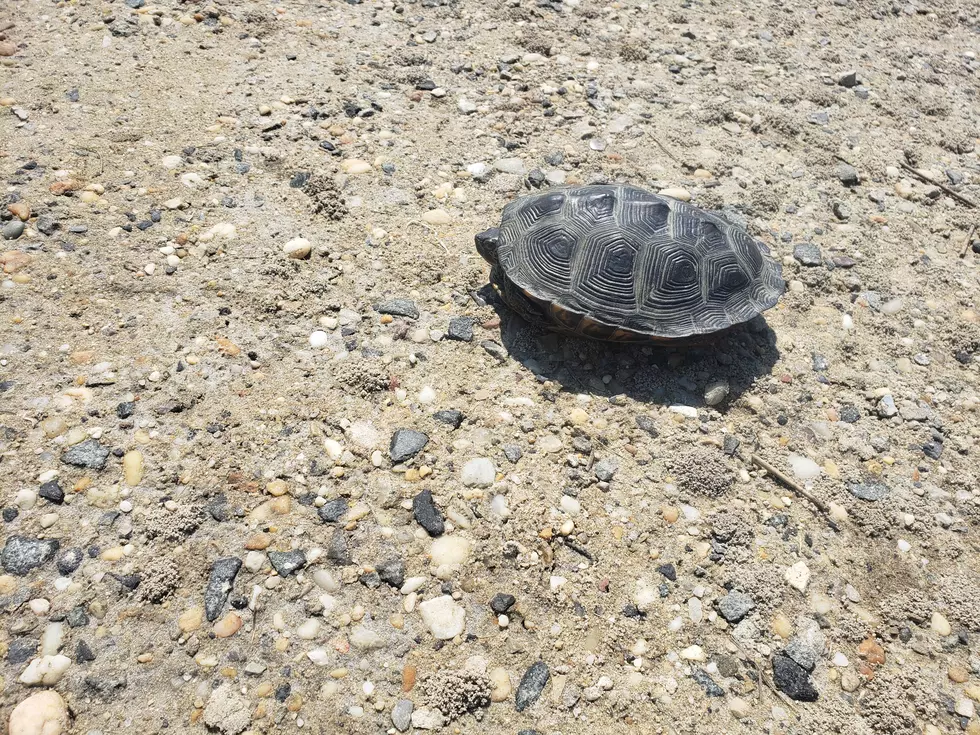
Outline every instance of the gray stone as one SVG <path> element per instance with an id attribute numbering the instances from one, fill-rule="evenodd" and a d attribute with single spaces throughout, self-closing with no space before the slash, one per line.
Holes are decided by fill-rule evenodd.
<path id="1" fill-rule="evenodd" d="M 838 84 L 846 88 L 855 88 L 858 84 L 857 72 L 852 70 L 841 75 L 838 79 Z"/>
<path id="2" fill-rule="evenodd" d="M 447 334 L 448 338 L 460 341 L 471 342 L 473 338 L 474 334 L 473 324 L 474 320 L 470 317 L 461 316 L 452 318 L 449 323 Z"/>
<path id="3" fill-rule="evenodd" d="M 438 537 L 444 533 L 445 527 L 443 516 L 441 512 L 435 505 L 431 491 L 425 490 L 413 497 L 413 514 L 415 519 L 431 537 Z"/>
<path id="4" fill-rule="evenodd" d="M 518 445 L 508 444 L 502 446 L 502 450 L 506 458 L 512 463 L 516 464 L 521 458 L 523 453 L 521 449 Z"/>
<path id="5" fill-rule="evenodd" d="M 899 415 L 906 421 L 911 421 L 922 422 L 929 421 L 933 416 L 933 412 L 929 406 L 921 402 L 916 403 L 904 403 L 899 411 Z"/>
<path id="6" fill-rule="evenodd" d="M 860 184 L 860 179 L 859 174 L 856 168 L 846 163 L 839 163 L 836 169 L 836 174 L 841 183 L 845 186 L 851 187 Z"/>
<path id="7" fill-rule="evenodd" d="M 10 642 L 8 647 L 6 660 L 8 664 L 21 664 L 31 659 L 37 651 L 38 644 L 36 640 L 21 638 L 13 638 Z"/>
<path id="8" fill-rule="evenodd" d="M 516 602 L 515 596 L 507 593 L 497 593 L 490 601 L 489 606 L 494 613 L 499 615 L 507 612 Z"/>
<path id="9" fill-rule="evenodd" d="M 375 565 L 375 570 L 379 576 L 380 580 L 394 588 L 400 588 L 404 582 L 406 566 L 404 560 L 398 557 L 391 557 Z"/>
<path id="10" fill-rule="evenodd" d="M 871 502 L 881 500 L 889 494 L 890 488 L 883 483 L 871 481 L 864 483 L 851 483 L 848 487 L 849 491 L 856 497 L 863 500 Z"/>
<path id="11" fill-rule="evenodd" d="M 796 701 L 805 701 L 809 702 L 816 701 L 819 695 L 806 671 L 796 662 L 788 656 L 778 654 L 773 657 L 772 664 L 774 685 L 780 690 Z"/>
<path id="12" fill-rule="evenodd" d="M 406 732 L 411 726 L 414 706 L 412 700 L 403 699 L 398 701 L 392 710 L 391 715 L 392 724 L 400 732 Z"/>
<path id="13" fill-rule="evenodd" d="M 21 220 L 14 219 L 7 223 L 0 231 L 0 235 L 5 240 L 16 240 L 22 235 L 25 230 L 25 225 Z"/>
<path id="14" fill-rule="evenodd" d="M 49 562 L 56 554 L 60 545 L 59 540 L 46 540 L 32 539 L 18 535 L 14 535 L 7 538 L 4 548 L 0 555 L 0 562 L 6 572 L 19 576 L 25 576 L 33 570 Z"/>
<path id="15" fill-rule="evenodd" d="M 703 689 L 708 697 L 724 697 L 724 692 L 718 684 L 701 668 L 694 668 L 691 674 L 692 677 Z"/>
<path id="16" fill-rule="evenodd" d="M 562 705 L 567 709 L 572 709 L 578 703 L 582 696 L 582 689 L 574 683 L 568 682 L 565 685 L 561 693 L 561 697 Z"/>
<path id="17" fill-rule="evenodd" d="M 341 498 L 328 501 L 318 509 L 318 514 L 321 520 L 326 523 L 336 523 L 340 521 L 348 511 L 348 502 Z"/>
<path id="18" fill-rule="evenodd" d="M 537 661 L 526 671 L 521 680 L 515 695 L 515 702 L 517 711 L 522 712 L 537 701 L 550 678 L 550 669 L 543 661 Z"/>
<path id="19" fill-rule="evenodd" d="M 794 246 L 793 258 L 802 265 L 808 267 L 814 267 L 822 265 L 822 254 L 820 248 L 816 245 L 812 243 L 801 243 Z"/>
<path id="20" fill-rule="evenodd" d="M 749 614 L 755 607 L 755 603 L 751 596 L 738 591 L 731 591 L 724 597 L 719 600 L 718 605 L 719 612 L 725 620 L 731 624 L 735 624 L 739 622 Z"/>
<path id="21" fill-rule="evenodd" d="M 61 505 L 64 501 L 65 495 L 63 490 L 57 480 L 51 480 L 41 485 L 38 494 L 40 497 L 45 499 L 54 504 Z"/>
<path id="22" fill-rule="evenodd" d="M 332 562 L 340 566 L 344 566 L 352 564 L 352 559 L 350 554 L 347 536 L 340 528 L 336 528 L 327 546 L 326 555 Z"/>
<path id="23" fill-rule="evenodd" d="M 242 565 L 241 559 L 234 557 L 219 558 L 213 562 L 204 595 L 206 617 L 208 621 L 214 621 L 221 613 L 234 584 L 235 579 Z"/>
<path id="24" fill-rule="evenodd" d="M 98 440 L 89 439 L 71 447 L 60 457 L 64 463 L 74 466 L 97 470 L 101 470 L 105 468 L 109 454 L 109 449 L 101 445 Z"/>
<path id="25" fill-rule="evenodd" d="M 60 574 L 66 576 L 77 570 L 84 558 L 84 554 L 81 548 L 76 547 L 66 549 L 59 554 L 56 562 L 56 566 Z"/>
<path id="26" fill-rule="evenodd" d="M 877 414 L 883 418 L 889 418 L 897 415 L 898 410 L 891 395 L 884 395 L 879 401 L 877 405 Z"/>
<path id="27" fill-rule="evenodd" d="M 498 343 L 492 340 L 486 340 L 481 343 L 481 347 L 490 355 L 500 362 L 502 363 L 506 361 L 508 354 L 505 348 Z"/>
<path id="28" fill-rule="evenodd" d="M 49 216 L 43 215 L 36 220 L 35 225 L 36 229 L 46 236 L 51 236 L 60 228 L 61 224 Z"/>
<path id="29" fill-rule="evenodd" d="M 458 429 L 464 418 L 464 416 L 462 412 L 456 409 L 448 409 L 435 412 L 433 415 L 433 419 L 439 422 L 450 426 L 454 429 Z"/>
<path id="30" fill-rule="evenodd" d="M 271 564 L 281 577 L 287 577 L 306 565 L 306 555 L 300 550 L 292 550 L 288 552 L 269 551 L 267 555 Z"/>
<path id="31" fill-rule="evenodd" d="M 413 457 L 421 451 L 427 444 L 429 440 L 427 435 L 413 429 L 398 429 L 393 433 L 389 447 L 389 453 L 390 457 L 393 462 L 402 462 Z"/>
<path id="32" fill-rule="evenodd" d="M 620 462 L 618 458 L 614 457 L 607 457 L 596 463 L 594 467 L 594 471 L 598 480 L 607 482 L 611 481 L 620 467 Z"/>
<path id="33" fill-rule="evenodd" d="M 415 303 L 408 299 L 403 299 L 399 298 L 390 300 L 381 304 L 377 307 L 377 311 L 382 314 L 405 317 L 418 320 L 420 313 Z"/>

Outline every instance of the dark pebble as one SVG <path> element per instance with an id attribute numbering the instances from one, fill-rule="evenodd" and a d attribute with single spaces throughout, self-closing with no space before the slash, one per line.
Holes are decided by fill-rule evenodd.
<path id="1" fill-rule="evenodd" d="M 701 668 L 693 668 L 691 676 L 704 690 L 707 696 L 712 697 L 724 697 L 724 692 L 714 680 Z"/>
<path id="2" fill-rule="evenodd" d="M 507 612 L 516 602 L 516 597 L 512 595 L 504 593 L 498 593 L 489 601 L 489 606 L 494 613 L 499 615 Z"/>
<path id="3" fill-rule="evenodd" d="M 66 620 L 71 628 L 76 628 L 88 626 L 89 618 L 83 606 L 77 605 L 70 610 L 66 616 Z"/>
<path id="4" fill-rule="evenodd" d="M 377 589 L 381 584 L 381 580 L 379 574 L 376 572 L 369 572 L 362 574 L 359 578 L 359 582 L 366 587 L 370 589 Z"/>
<path id="5" fill-rule="evenodd" d="M 39 217 L 35 223 L 35 227 L 43 234 L 49 236 L 53 235 L 61 226 L 59 222 L 45 215 Z"/>
<path id="6" fill-rule="evenodd" d="M 293 550 L 288 552 L 269 551 L 267 555 L 271 564 L 281 577 L 287 577 L 306 565 L 306 555 L 300 550 Z"/>
<path id="7" fill-rule="evenodd" d="M 814 352 L 811 357 L 811 362 L 813 371 L 818 372 L 822 372 L 827 370 L 829 366 L 828 360 L 824 356 Z"/>
<path id="8" fill-rule="evenodd" d="M 734 456 L 737 452 L 740 445 L 740 440 L 732 434 L 726 434 L 723 441 L 723 452 L 729 456 Z"/>
<path id="9" fill-rule="evenodd" d="M 848 487 L 849 491 L 856 497 L 860 499 L 872 502 L 880 500 L 889 494 L 890 488 L 883 483 L 877 482 L 869 482 L 865 483 L 851 483 Z"/>
<path id="10" fill-rule="evenodd" d="M 121 419 L 125 419 L 130 417 L 135 413 L 136 405 L 134 402 L 120 402 L 116 408 L 116 414 Z"/>
<path id="11" fill-rule="evenodd" d="M 66 464 L 89 469 L 101 470 L 105 468 L 110 450 L 102 445 L 96 439 L 88 439 L 72 447 L 62 454 L 61 460 Z"/>
<path id="12" fill-rule="evenodd" d="M 836 170 L 837 176 L 841 183 L 845 186 L 850 187 L 858 185 L 860 181 L 858 171 L 851 165 L 844 163 L 839 163 Z"/>
<path id="13" fill-rule="evenodd" d="M 481 342 L 481 346 L 486 352 L 497 360 L 502 363 L 506 361 L 508 354 L 505 348 L 498 343 L 492 340 L 486 340 Z"/>
<path id="14" fill-rule="evenodd" d="M 18 509 L 14 507 L 3 508 L 2 517 L 5 523 L 10 523 L 18 517 L 19 513 Z"/>
<path id="15" fill-rule="evenodd" d="M 224 557 L 216 560 L 212 565 L 204 596 L 206 616 L 208 621 L 214 621 L 220 614 L 233 587 L 235 579 L 242 565 L 242 561 L 236 557 Z M 274 552 L 270 552 L 270 562 L 271 557 Z"/>
<path id="16" fill-rule="evenodd" d="M 523 454 L 521 448 L 517 445 L 510 444 L 501 446 L 506 458 L 512 463 L 516 464 L 521 458 Z"/>
<path id="17" fill-rule="evenodd" d="M 52 480 L 41 485 L 39 492 L 39 496 L 55 504 L 61 505 L 64 501 L 65 495 L 63 490 L 56 480 Z"/>
<path id="18" fill-rule="evenodd" d="M 801 243 L 794 246 L 793 258 L 806 267 L 814 267 L 822 265 L 822 255 L 819 247 L 812 243 Z"/>
<path id="19" fill-rule="evenodd" d="M 635 421 L 638 428 L 655 438 L 659 436 L 654 419 L 644 414 L 640 414 L 636 416 Z"/>
<path id="20" fill-rule="evenodd" d="M 471 342 L 474 335 L 474 320 L 469 317 L 462 316 L 452 318 L 449 323 L 447 334 L 449 339 L 467 342 Z"/>
<path id="21" fill-rule="evenodd" d="M 334 499 L 327 502 L 318 509 L 318 514 L 321 520 L 326 523 L 336 523 L 340 521 L 348 511 L 348 502 L 344 499 Z"/>
<path id="22" fill-rule="evenodd" d="M 772 663 L 774 684 L 778 689 L 786 694 L 793 700 L 810 702 L 816 701 L 819 695 L 806 671 L 798 664 L 786 655 L 778 654 L 773 657 Z"/>
<path id="23" fill-rule="evenodd" d="M 0 562 L 6 572 L 19 576 L 25 576 L 34 569 L 47 563 L 54 557 L 60 546 L 60 542 L 56 540 L 37 540 L 18 535 L 14 535 L 7 538 L 4 548 L 0 555 Z"/>
<path id="24" fill-rule="evenodd" d="M 375 570 L 381 580 L 392 587 L 397 589 L 401 587 L 404 582 L 406 568 L 405 563 L 400 557 L 393 557 L 385 560 L 375 566 Z"/>
<path id="25" fill-rule="evenodd" d="M 848 423 L 856 423 L 861 417 L 861 413 L 859 409 L 852 405 L 843 405 L 838 411 L 841 421 Z"/>
<path id="26" fill-rule="evenodd" d="M 142 580 L 141 575 L 137 574 L 121 575 L 112 573 L 109 575 L 114 578 L 125 588 L 131 591 L 136 589 L 140 584 Z"/>
<path id="27" fill-rule="evenodd" d="M 79 641 L 76 647 L 76 655 L 75 657 L 76 663 L 81 664 L 88 662 L 94 661 L 96 658 L 94 653 L 89 646 L 84 640 L 79 640 Z"/>
<path id="28" fill-rule="evenodd" d="M 421 432 L 411 429 L 398 429 L 393 434 L 390 442 L 389 451 L 390 456 L 393 462 L 402 462 L 413 457 L 417 454 L 425 447 L 429 440 L 428 436 Z"/>
<path id="29" fill-rule="evenodd" d="M 22 235 L 25 230 L 25 224 L 19 220 L 14 219 L 7 223 L 0 231 L 0 237 L 6 240 L 16 240 Z"/>
<path id="30" fill-rule="evenodd" d="M 415 496 L 413 500 L 413 514 L 415 519 L 432 538 L 440 536 L 446 531 L 442 513 L 435 505 L 431 491 L 425 490 Z"/>
<path id="31" fill-rule="evenodd" d="M 377 311 L 382 314 L 405 317 L 417 320 L 421 315 L 415 303 L 408 299 L 393 299 L 377 306 Z"/>
<path id="32" fill-rule="evenodd" d="M 36 640 L 21 638 L 14 638 L 9 643 L 6 660 L 8 664 L 21 664 L 31 659 L 35 654 L 37 650 L 38 644 Z"/>
<path id="33" fill-rule="evenodd" d="M 939 460 L 943 452 L 943 444 L 939 442 L 930 442 L 923 445 L 922 450 L 926 456 L 934 460 Z"/>
<path id="34" fill-rule="evenodd" d="M 541 661 L 537 661 L 525 672 L 518 687 L 515 697 L 516 710 L 522 712 L 538 700 L 550 678 L 550 671 L 547 665 Z"/>
<path id="35" fill-rule="evenodd" d="M 463 421 L 464 417 L 463 413 L 456 409 L 450 409 L 446 410 L 441 410 L 433 414 L 433 419 L 439 422 L 450 426 L 454 429 L 458 429 Z"/>
<path id="36" fill-rule="evenodd" d="M 350 553 L 347 536 L 341 529 L 336 528 L 327 546 L 326 555 L 332 562 L 340 566 L 346 566 L 353 563 Z"/>
<path id="37" fill-rule="evenodd" d="M 659 573 L 669 580 L 673 582 L 677 581 L 677 575 L 675 566 L 672 564 L 659 565 L 657 569 Z"/>
<path id="38" fill-rule="evenodd" d="M 290 179 L 289 186 L 292 188 L 302 188 L 306 186 L 309 180 L 311 174 L 308 172 L 298 172 Z"/>
<path id="39" fill-rule="evenodd" d="M 61 575 L 66 576 L 71 574 L 78 569 L 84 558 L 84 553 L 82 549 L 77 547 L 74 547 L 63 550 L 58 556 L 56 562 L 56 567 Z"/>

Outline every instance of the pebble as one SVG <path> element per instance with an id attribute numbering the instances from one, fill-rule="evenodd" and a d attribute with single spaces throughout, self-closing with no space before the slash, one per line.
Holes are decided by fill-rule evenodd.
<path id="1" fill-rule="evenodd" d="M 804 561 L 799 561 L 787 569 L 785 576 L 786 582 L 802 593 L 805 593 L 810 577 L 810 571 Z"/>
<path id="2" fill-rule="evenodd" d="M 856 168 L 848 164 L 842 162 L 837 165 L 836 174 L 838 178 L 843 185 L 848 187 L 857 186 L 860 182 L 860 178 Z"/>
<path id="3" fill-rule="evenodd" d="M 293 259 L 307 259 L 310 255 L 312 247 L 309 240 L 300 237 L 287 241 L 283 247 L 283 251 L 286 256 Z"/>
<path id="4" fill-rule="evenodd" d="M 544 453 L 555 453 L 561 451 L 563 447 L 562 443 L 559 437 L 551 434 L 547 434 L 538 439 L 536 446 L 538 450 Z"/>
<path id="5" fill-rule="evenodd" d="M 21 683 L 31 686 L 37 685 L 52 686 L 58 683 L 71 665 L 71 661 L 67 656 L 60 654 L 56 655 L 45 655 L 33 660 L 18 678 Z"/>
<path id="6" fill-rule="evenodd" d="M 691 193 L 686 189 L 679 187 L 668 187 L 659 191 L 660 195 L 686 202 L 691 201 L 692 197 Z"/>
<path id="7" fill-rule="evenodd" d="M 414 302 L 408 299 L 401 298 L 397 298 L 382 303 L 377 306 L 377 311 L 382 314 L 405 317 L 415 320 L 419 319 L 420 315 L 418 308 Z"/>
<path id="8" fill-rule="evenodd" d="M 312 349 L 322 349 L 327 346 L 329 340 L 329 336 L 327 332 L 320 330 L 316 330 L 311 333 L 309 337 L 309 344 Z"/>
<path id="9" fill-rule="evenodd" d="M 242 565 L 242 561 L 236 557 L 227 557 L 216 560 L 212 565 L 204 596 L 206 616 L 209 622 L 215 621 L 223 609 L 238 573 Z"/>
<path id="10" fill-rule="evenodd" d="M 492 166 L 497 170 L 502 173 L 520 176 L 524 176 L 526 172 L 525 166 L 522 160 L 516 157 L 497 159 Z"/>
<path id="11" fill-rule="evenodd" d="M 795 701 L 804 701 L 809 702 L 816 701 L 819 695 L 806 671 L 792 659 L 782 654 L 777 654 L 772 658 L 773 678 L 775 686 Z"/>
<path id="12" fill-rule="evenodd" d="M 708 384 L 705 389 L 704 396 L 705 403 L 710 406 L 719 405 L 727 399 L 730 391 L 730 386 L 728 381 L 724 380 L 719 380 Z"/>
<path id="13" fill-rule="evenodd" d="M 446 719 L 444 715 L 437 709 L 424 707 L 413 711 L 411 715 L 411 723 L 412 727 L 422 730 L 436 730 L 440 729 L 444 726 Z"/>
<path id="14" fill-rule="evenodd" d="M 804 481 L 814 479 L 820 475 L 822 471 L 821 466 L 811 459 L 797 455 L 791 454 L 788 458 L 789 465 L 794 475 L 798 478 Z"/>
<path id="15" fill-rule="evenodd" d="M 452 217 L 448 212 L 441 208 L 436 208 L 425 212 L 421 215 L 421 219 L 428 224 L 437 225 L 446 225 L 452 223 Z"/>
<path id="16" fill-rule="evenodd" d="M 738 591 L 731 591 L 718 602 L 719 611 L 726 621 L 732 624 L 736 624 L 746 617 L 755 607 L 755 603 L 751 596 Z"/>
<path id="17" fill-rule="evenodd" d="M 862 500 L 871 502 L 878 501 L 886 497 L 890 492 L 890 488 L 882 482 L 871 481 L 862 483 L 849 483 L 848 488 L 852 495 Z"/>
<path id="18" fill-rule="evenodd" d="M 414 518 L 431 537 L 438 537 L 444 533 L 445 525 L 442 513 L 435 505 L 431 491 L 425 490 L 415 496 L 412 505 Z"/>
<path id="19" fill-rule="evenodd" d="M 392 435 L 389 447 L 389 455 L 392 461 L 398 463 L 410 459 L 419 453 L 428 444 L 429 438 L 426 434 L 413 429 L 398 429 Z"/>
<path id="20" fill-rule="evenodd" d="M 405 561 L 398 557 L 392 557 L 381 562 L 375 566 L 375 570 L 381 581 L 396 589 L 401 588 L 405 580 Z"/>
<path id="21" fill-rule="evenodd" d="M 303 551 L 299 550 L 292 550 L 287 552 L 272 551 L 268 552 L 269 561 L 280 577 L 287 577 L 305 566 L 307 562 L 307 558 Z"/>
<path id="22" fill-rule="evenodd" d="M 820 248 L 816 245 L 812 243 L 799 243 L 794 248 L 793 255 L 794 259 L 802 265 L 808 267 L 814 267 L 822 265 L 822 254 Z"/>
<path id="23" fill-rule="evenodd" d="M 475 458 L 470 460 L 463 466 L 461 474 L 461 481 L 464 486 L 469 487 L 488 487 L 492 485 L 496 476 L 496 470 L 492 461 L 487 458 Z"/>
<path id="24" fill-rule="evenodd" d="M 95 439 L 87 439 L 72 447 L 62 454 L 62 462 L 73 466 L 98 470 L 104 469 L 107 463 L 110 450 L 102 445 Z"/>
<path id="25" fill-rule="evenodd" d="M 470 317 L 460 316 L 462 317 L 455 317 L 450 320 L 447 332 L 447 337 L 453 340 L 471 342 L 474 335 L 474 320 Z"/>
<path id="26" fill-rule="evenodd" d="M 25 576 L 35 569 L 49 562 L 56 554 L 60 545 L 58 540 L 37 540 L 18 535 L 8 536 L 2 552 L 0 552 L 0 563 L 8 573 L 19 576 Z"/>
<path id="27" fill-rule="evenodd" d="M 346 515 L 349 506 L 347 500 L 340 498 L 327 501 L 317 509 L 318 514 L 321 520 L 325 523 L 337 523 Z"/>
<path id="28" fill-rule="evenodd" d="M 618 458 L 614 457 L 609 457 L 601 460 L 595 464 L 594 469 L 595 475 L 600 481 L 607 482 L 611 481 L 620 468 L 620 462 Z"/>
<path id="29" fill-rule="evenodd" d="M 932 613 L 930 624 L 930 628 L 941 636 L 947 636 L 951 635 L 952 631 L 951 625 L 945 617 L 937 611 Z"/>
<path id="30" fill-rule="evenodd" d="M 412 717 L 414 706 L 412 700 L 403 699 L 398 701 L 392 710 L 391 715 L 391 721 L 395 728 L 400 732 L 405 732 L 412 726 Z"/>
<path id="31" fill-rule="evenodd" d="M 466 611 L 454 601 L 452 597 L 448 595 L 441 596 L 421 602 L 418 607 L 423 623 L 437 640 L 449 640 L 463 633 L 465 625 Z"/>
<path id="32" fill-rule="evenodd" d="M 357 175 L 367 173 L 371 171 L 372 167 L 369 162 L 359 159 L 346 159 L 341 164 L 341 170 L 345 173 L 352 175 Z"/>
<path id="33" fill-rule="evenodd" d="M 464 414 L 460 411 L 455 409 L 439 410 L 432 415 L 433 419 L 439 422 L 450 426 L 454 429 L 458 429 L 461 425 L 464 419 Z"/>
<path id="34" fill-rule="evenodd" d="M 224 683 L 211 691 L 203 713 L 203 721 L 207 727 L 217 730 L 224 735 L 238 735 L 247 728 L 251 720 L 251 713 L 252 705 L 229 683 Z"/>
<path id="35" fill-rule="evenodd" d="M 550 668 L 542 661 L 536 661 L 532 666 L 528 668 L 522 677 L 515 696 L 516 711 L 522 712 L 535 703 L 540 697 L 551 676 Z"/>
<path id="36" fill-rule="evenodd" d="M 8 725 L 8 735 L 68 735 L 70 724 L 70 719 L 67 706 L 60 694 L 52 690 L 48 690 L 31 695 L 19 703 L 11 713 Z"/>
<path id="37" fill-rule="evenodd" d="M 437 567 L 461 565 L 467 560 L 470 552 L 470 541 L 460 536 L 443 536 L 431 542 L 430 555 L 433 566 Z"/>
<path id="38" fill-rule="evenodd" d="M 230 612 L 214 625 L 213 629 L 214 635 L 220 638 L 225 638 L 233 635 L 242 627 L 243 622 L 240 616 L 232 612 Z"/>
<path id="39" fill-rule="evenodd" d="M 0 235 L 5 240 L 16 240 L 25 232 L 25 225 L 23 221 L 17 220 L 10 220 L 0 231 Z"/>

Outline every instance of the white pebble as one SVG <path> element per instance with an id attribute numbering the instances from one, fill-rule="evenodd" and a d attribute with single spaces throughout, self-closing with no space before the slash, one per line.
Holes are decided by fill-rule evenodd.
<path id="1" fill-rule="evenodd" d="M 496 474 L 496 470 L 492 461 L 487 458 L 476 458 L 468 461 L 463 467 L 461 476 L 461 480 L 464 486 L 471 487 L 488 487 L 493 484 Z"/>
<path id="2" fill-rule="evenodd" d="M 326 331 L 316 330 L 311 333 L 309 337 L 309 344 L 314 349 L 322 349 L 327 346 L 329 337 Z"/>
<path id="3" fill-rule="evenodd" d="M 449 595 L 443 595 L 423 602 L 418 606 L 423 622 L 434 637 L 440 640 L 447 640 L 461 634 L 465 627 L 466 612 L 464 608 L 460 606 Z"/>

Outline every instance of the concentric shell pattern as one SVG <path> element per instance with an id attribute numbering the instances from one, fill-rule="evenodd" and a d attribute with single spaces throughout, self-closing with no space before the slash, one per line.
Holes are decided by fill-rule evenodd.
<path id="1" fill-rule="evenodd" d="M 670 340 L 715 332 L 746 321 L 775 305 L 785 288 L 779 264 L 770 257 L 768 249 L 742 229 L 717 216 L 686 203 L 627 185 L 597 185 L 553 190 L 516 199 L 505 207 L 502 217 L 497 257 L 504 274 L 521 289 L 542 302 L 613 328 Z"/>

